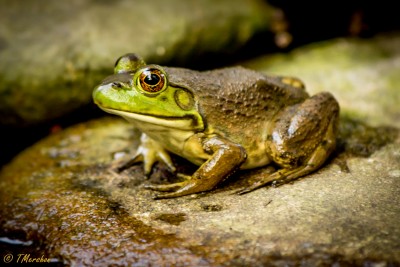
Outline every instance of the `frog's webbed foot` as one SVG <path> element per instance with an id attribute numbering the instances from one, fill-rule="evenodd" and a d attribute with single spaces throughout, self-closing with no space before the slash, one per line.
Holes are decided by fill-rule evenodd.
<path id="1" fill-rule="evenodd" d="M 314 169 L 315 168 L 311 168 L 307 165 L 292 170 L 288 169 L 283 169 L 279 170 L 268 176 L 262 178 L 248 187 L 242 189 L 236 192 L 237 194 L 242 195 L 248 193 L 264 186 L 270 183 L 275 187 L 284 184 L 296 179 L 297 178 L 305 175 L 313 171 Z"/>
<path id="2" fill-rule="evenodd" d="M 254 183 L 250 186 L 240 190 L 235 193 L 242 195 L 248 193 L 264 186 L 270 183 L 275 187 L 282 185 L 312 172 L 317 169 L 321 164 L 322 166 L 323 160 L 321 163 L 317 162 L 315 158 L 310 160 L 307 164 L 294 169 L 283 169 L 279 170 L 268 176 L 262 178 Z"/>
<path id="3" fill-rule="evenodd" d="M 167 185 L 149 185 L 145 187 L 157 191 L 170 192 L 156 195 L 154 199 L 172 198 L 208 191 L 214 188 L 219 182 L 230 174 L 239 167 L 246 157 L 246 153 L 242 147 L 226 140 L 213 136 L 213 137 L 206 139 L 203 144 L 203 149 L 211 154 L 211 157 L 204 163 L 200 167 L 192 176 L 188 176 L 180 174 L 178 176 L 187 180 Z"/>
<path id="4" fill-rule="evenodd" d="M 158 191 L 173 191 L 169 193 L 164 193 L 156 195 L 152 198 L 156 200 L 160 199 L 173 198 L 192 194 L 204 192 L 213 189 L 214 185 L 212 186 L 208 186 L 206 185 L 204 186 L 196 182 L 192 181 L 193 182 L 186 181 L 185 182 L 181 182 L 168 185 L 162 187 L 158 186 L 156 189 L 152 188 Z"/>
<path id="5" fill-rule="evenodd" d="M 168 193 L 164 193 L 156 195 L 152 198 L 156 200 L 160 199 L 173 198 L 192 194 L 205 192 L 213 189 L 215 186 L 221 179 L 217 179 L 213 181 L 210 180 L 206 181 L 199 178 L 195 178 L 194 175 L 191 178 L 191 179 L 181 182 L 174 183 L 166 185 L 151 185 L 145 186 L 145 188 L 157 191 L 164 192 L 170 192 Z"/>
<path id="6" fill-rule="evenodd" d="M 157 162 L 164 162 L 173 173 L 176 169 L 172 162 L 171 158 L 167 151 L 159 144 L 144 134 L 142 134 L 141 139 L 141 143 L 138 148 L 136 154 L 133 158 L 122 164 L 116 168 L 117 172 L 121 172 L 131 167 L 136 164 L 143 162 L 144 164 L 144 172 L 146 176 L 150 175 L 153 165 Z"/>

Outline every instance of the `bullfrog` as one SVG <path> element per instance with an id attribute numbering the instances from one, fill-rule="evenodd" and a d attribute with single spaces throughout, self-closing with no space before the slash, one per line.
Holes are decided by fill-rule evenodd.
<path id="1" fill-rule="evenodd" d="M 321 92 L 312 96 L 306 92 L 304 84 L 298 78 L 279 76 L 271 76 L 239 66 L 205 71 L 197 71 L 183 68 L 165 67 L 153 64 L 148 64 L 138 55 L 130 53 L 122 56 L 115 63 L 114 74 L 106 78 L 93 91 L 94 102 L 104 111 L 124 118 L 141 131 L 140 144 L 134 157 L 123 165 L 120 170 L 142 161 L 144 165 L 144 172 L 148 177 L 155 162 L 165 163 L 173 173 L 176 169 L 170 157 L 170 152 L 186 159 L 200 167 L 191 175 L 177 174 L 180 178 L 180 182 L 159 185 L 149 184 L 145 187 L 160 192 L 154 199 L 173 198 L 208 191 L 237 170 L 250 169 L 271 165 L 276 167 L 273 173 L 261 176 L 256 182 L 236 192 L 244 194 L 268 184 L 283 184 L 310 173 L 321 167 L 335 148 L 338 125 L 339 105 L 330 92 Z"/>

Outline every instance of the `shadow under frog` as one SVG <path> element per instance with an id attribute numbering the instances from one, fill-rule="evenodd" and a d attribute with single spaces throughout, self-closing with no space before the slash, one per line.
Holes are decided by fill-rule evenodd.
<path id="1" fill-rule="evenodd" d="M 105 79 L 93 92 L 94 101 L 104 111 L 121 116 L 130 122 L 142 132 L 140 145 L 134 158 L 119 168 L 119 172 L 139 162 L 143 162 L 145 174 L 149 175 L 154 164 L 159 161 L 165 163 L 174 174 L 176 169 L 168 152 L 176 154 L 200 167 L 191 176 L 176 174 L 182 181 L 166 185 L 146 185 L 150 189 L 165 192 L 156 196 L 155 199 L 177 197 L 211 190 L 222 181 L 237 170 L 260 168 L 264 166 L 273 166 L 278 167 L 269 174 L 261 176 L 259 180 L 237 192 L 242 195 L 268 184 L 283 184 L 308 174 L 320 168 L 332 154 L 336 147 L 338 132 L 339 105 L 331 93 L 323 92 L 310 97 L 307 93 L 301 81 L 296 78 L 269 76 L 240 67 L 227 68 L 201 72 L 185 69 L 147 65 L 141 58 L 134 54 L 126 54 L 116 61 L 115 74 Z"/>

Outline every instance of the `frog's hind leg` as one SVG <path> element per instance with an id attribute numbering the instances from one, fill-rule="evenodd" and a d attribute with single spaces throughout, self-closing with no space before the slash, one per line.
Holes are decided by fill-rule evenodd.
<path id="1" fill-rule="evenodd" d="M 235 193 L 242 195 L 250 192 L 266 185 L 271 182 L 273 186 L 277 186 L 291 181 L 308 174 L 314 171 L 320 167 L 324 162 L 330 153 L 331 147 L 332 145 L 334 148 L 335 136 L 333 135 L 333 131 L 329 131 L 332 135 L 330 139 L 326 143 L 322 143 L 314 152 L 309 159 L 306 164 L 294 169 L 286 169 L 284 168 L 277 171 L 268 176 L 262 177 L 262 179 L 256 182 L 250 186 L 241 190 Z"/>
<path id="2" fill-rule="evenodd" d="M 323 165 L 323 164 L 335 148 L 336 142 L 336 133 L 339 110 L 335 100 L 329 95 L 320 95 L 315 96 L 320 98 L 324 97 L 328 99 L 325 101 L 319 99 L 318 102 L 323 103 L 329 101 L 329 102 L 334 101 L 333 105 L 328 105 L 331 109 L 331 114 L 329 117 L 329 121 L 324 129 L 325 133 L 316 147 L 304 161 L 294 167 L 293 168 L 289 161 L 283 164 L 283 168 L 275 172 L 268 176 L 263 177 L 252 185 L 237 192 L 239 194 L 245 194 L 261 187 L 269 183 L 276 185 L 287 183 L 302 176 L 306 175 L 316 170 Z M 307 139 L 312 138 L 317 138 L 311 134 L 309 135 L 305 134 L 303 137 Z M 303 111 L 307 111 L 307 103 L 302 107 L 304 107 Z M 313 121 L 312 115 L 308 120 Z M 312 113 L 317 110 L 313 110 L 309 112 Z M 320 113 L 322 111 L 317 109 Z M 314 122 L 318 125 L 318 122 Z"/>

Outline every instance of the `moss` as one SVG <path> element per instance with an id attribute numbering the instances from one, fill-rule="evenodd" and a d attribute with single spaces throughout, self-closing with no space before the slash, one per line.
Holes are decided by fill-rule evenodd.
<path id="1" fill-rule="evenodd" d="M 207 53 L 214 53 L 238 48 L 257 32 L 268 28 L 270 24 L 269 17 L 272 12 L 268 5 L 258 0 L 244 1 L 183 1 L 177 0 L 152 2 L 149 6 L 148 1 L 116 1 L 111 6 L 102 1 L 84 0 L 70 3 L 34 0 L 28 2 L 14 1 L 11 5 L 8 1 L 0 0 L 0 17 L 4 26 L 0 31 L 0 58 L 0 124 L 18 126 L 35 124 L 64 115 L 86 104 L 91 103 L 91 93 L 95 85 L 111 73 L 115 60 L 124 53 L 134 52 L 145 58 L 147 62 L 161 64 L 172 61 L 184 63 L 190 58 L 199 57 Z"/>
<path id="2" fill-rule="evenodd" d="M 339 153 L 345 153 L 349 156 L 369 157 L 370 155 L 384 146 L 394 142 L 399 135 L 399 128 L 382 126 L 380 127 L 373 127 L 368 125 L 364 122 L 346 116 L 342 116 L 340 119 L 338 141 L 338 147 L 337 149 Z"/>

